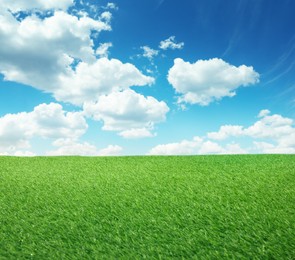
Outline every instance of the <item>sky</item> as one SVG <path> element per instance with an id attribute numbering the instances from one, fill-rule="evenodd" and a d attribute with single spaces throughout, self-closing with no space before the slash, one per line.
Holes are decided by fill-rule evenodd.
<path id="1" fill-rule="evenodd" d="M 126 155 L 161 155 L 295 153 L 295 0 L 131 0 L 126 1 L 82 0 L 0 0 L 0 155 L 30 156 L 79 155 L 89 156 Z"/>

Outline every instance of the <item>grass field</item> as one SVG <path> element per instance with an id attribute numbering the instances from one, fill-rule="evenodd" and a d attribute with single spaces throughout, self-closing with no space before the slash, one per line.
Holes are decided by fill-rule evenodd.
<path id="1" fill-rule="evenodd" d="M 115 157 L 36 157 L 30 158 L 0 157 L 0 259 L 141 259 L 145 258 L 166 259 L 193 259 L 295 259 L 295 155 L 233 155 L 227 156 Z"/>

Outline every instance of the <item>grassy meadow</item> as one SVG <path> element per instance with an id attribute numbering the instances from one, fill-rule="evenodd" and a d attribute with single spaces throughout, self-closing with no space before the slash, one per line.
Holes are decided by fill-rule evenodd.
<path id="1" fill-rule="evenodd" d="M 30 158 L 0 157 L 0 259 L 170 259 L 295 259 L 295 155 L 226 155 L 222 156 L 163 156 L 113 157 L 34 157 Z"/>

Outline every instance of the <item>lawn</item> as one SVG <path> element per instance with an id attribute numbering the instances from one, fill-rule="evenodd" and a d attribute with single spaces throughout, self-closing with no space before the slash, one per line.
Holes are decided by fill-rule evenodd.
<path id="1" fill-rule="evenodd" d="M 223 156 L 149 156 L 127 157 L 34 157 L 30 158 L 0 157 L 0 259 L 170 259 L 295 259 L 295 155 L 225 155 Z"/>

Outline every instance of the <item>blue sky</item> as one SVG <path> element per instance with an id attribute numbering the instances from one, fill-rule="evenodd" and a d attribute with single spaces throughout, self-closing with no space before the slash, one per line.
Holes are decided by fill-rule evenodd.
<path id="1" fill-rule="evenodd" d="M 294 23 L 295 2 L 291 0 L 276 1 L 272 0 L 185 0 L 133 0 L 112 2 L 96 0 L 8 1 L 0 0 L 0 155 L 88 155 L 205 154 L 278 153 L 295 153 L 295 34 Z"/>

